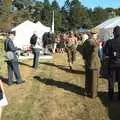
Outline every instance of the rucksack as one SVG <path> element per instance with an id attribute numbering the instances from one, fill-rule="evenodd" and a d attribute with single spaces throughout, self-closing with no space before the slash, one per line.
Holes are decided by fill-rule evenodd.
<path id="1" fill-rule="evenodd" d="M 34 33 L 30 39 L 30 43 L 31 45 L 35 45 L 37 41 L 37 37 L 38 38 L 36 34 L 35 35 Z"/>

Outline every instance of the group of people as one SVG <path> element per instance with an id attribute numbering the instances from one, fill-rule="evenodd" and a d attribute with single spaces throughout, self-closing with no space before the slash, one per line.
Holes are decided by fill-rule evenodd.
<path id="1" fill-rule="evenodd" d="M 101 72 L 100 74 L 102 64 L 103 64 L 105 59 L 107 59 L 107 64 L 108 78 L 107 76 L 108 82 L 108 96 L 111 101 L 114 97 L 114 84 L 117 80 L 118 82 L 118 98 L 120 101 L 120 26 L 116 26 L 113 30 L 113 35 L 114 35 L 113 39 L 112 39 L 102 42 L 98 39 L 98 35 L 95 33 L 76 34 L 72 33 L 74 32 L 65 33 L 59 36 L 59 35 L 55 37 L 55 41 L 61 41 L 63 45 L 61 46 L 64 46 L 62 52 L 63 50 L 67 53 L 68 63 L 71 71 L 72 69 L 72 65 L 76 59 L 76 50 L 78 50 L 82 56 L 85 64 L 85 85 L 86 95 L 90 97 L 94 98 L 97 96 L 98 82 L 99 77 L 101 77 Z M 79 46 L 81 47 L 78 47 Z M 56 49 L 57 51 L 57 48 Z"/>
<path id="2" fill-rule="evenodd" d="M 69 34 L 63 34 L 62 37 L 61 37 L 64 42 L 64 47 L 65 51 L 67 54 L 68 64 L 71 71 L 72 69 L 72 65 L 76 59 L 76 51 L 78 50 L 82 56 L 83 59 L 85 64 L 85 87 L 86 95 L 89 97 L 94 98 L 97 96 L 98 88 L 98 81 L 100 74 L 100 70 L 102 62 L 104 62 L 103 59 L 101 63 L 101 60 L 99 54 L 98 56 L 99 42 L 98 37 L 96 33 L 91 33 L 79 35 L 75 35 L 73 32 L 69 32 Z M 107 68 L 109 76 L 108 79 L 108 95 L 110 100 L 112 100 L 114 96 L 114 85 L 115 81 L 118 81 L 118 98 L 120 101 L 120 27 L 118 26 L 116 26 L 113 31 L 114 38 L 109 40 L 104 44 L 103 48 L 104 58 L 107 58 L 108 60 L 108 68 Z M 16 51 L 19 50 L 20 50 L 20 48 L 16 48 L 13 41 L 14 39 L 15 33 L 14 31 L 7 33 L 7 38 L 4 43 L 4 47 L 6 54 L 7 58 L 6 63 L 7 61 L 8 75 L 8 82 L 7 80 L 8 85 L 12 85 L 14 83 L 13 78 L 13 73 L 14 73 L 16 80 L 16 84 L 21 84 L 25 82 L 26 81 L 22 80 L 19 68 L 19 64 L 17 54 L 16 56 Z M 33 65 L 32 67 L 36 69 L 38 66 L 38 62 L 40 53 L 39 40 L 36 40 L 39 38 L 34 33 L 31 37 L 31 39 L 36 39 L 35 44 L 32 44 L 32 49 L 34 56 L 33 61 Z M 57 41 L 58 37 L 59 36 L 55 36 L 55 41 Z M 53 46 L 53 50 L 54 52 L 54 48 Z"/>
<path id="3" fill-rule="evenodd" d="M 107 68 L 106 69 L 108 72 L 108 78 L 107 76 L 108 82 L 108 97 L 110 100 L 114 99 L 114 85 L 117 80 L 118 84 L 118 98 L 120 101 L 120 26 L 116 26 L 113 30 L 113 39 L 110 39 L 105 42 L 103 44 L 98 40 L 97 35 L 96 33 L 91 33 L 84 35 L 83 34 L 84 41 L 81 45 L 81 49 L 82 48 L 80 52 L 83 58 L 85 65 L 85 87 L 87 96 L 94 98 L 97 96 L 98 80 L 101 75 L 100 74 L 101 65 L 103 64 L 105 59 L 107 59 L 108 62 L 105 64 L 107 64 Z M 100 52 L 101 46 L 102 44 L 102 51 L 100 55 Z"/>

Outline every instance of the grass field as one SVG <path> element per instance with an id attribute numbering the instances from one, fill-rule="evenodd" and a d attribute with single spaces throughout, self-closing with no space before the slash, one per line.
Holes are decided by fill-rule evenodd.
<path id="1" fill-rule="evenodd" d="M 27 82 L 23 83 L 25 84 L 8 86 L 8 85 L 4 83 L 4 85 L 9 104 L 8 106 L 4 108 L 3 113 L 2 120 L 119 120 L 120 118 L 120 102 L 117 100 L 111 102 L 107 100 L 107 80 L 103 79 L 99 79 L 98 97 L 94 99 L 91 99 L 85 96 L 84 95 L 84 74 L 85 76 L 84 69 L 84 65 L 82 60 L 80 56 L 78 54 L 77 60 L 73 67 L 73 71 L 70 71 L 67 65 L 66 59 L 66 55 L 64 54 L 56 54 L 53 56 L 53 60 L 47 61 L 41 61 L 39 65 L 39 67 L 35 72 L 35 70 L 31 68 L 32 62 L 33 61 L 25 61 L 21 63 L 20 68 L 22 76 L 22 78 Z M 6 66 L 5 64 L 2 74 L 1 78 L 6 81 L 7 75 Z"/>

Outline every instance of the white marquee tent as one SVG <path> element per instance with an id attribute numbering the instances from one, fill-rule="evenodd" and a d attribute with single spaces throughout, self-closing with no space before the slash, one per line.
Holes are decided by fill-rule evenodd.
<path id="1" fill-rule="evenodd" d="M 113 28 L 116 26 L 120 26 L 120 17 L 115 17 L 113 18 L 112 18 L 108 20 L 107 20 L 99 25 L 95 27 L 95 29 L 99 29 L 99 33 L 100 39 L 105 41 L 111 38 L 113 38 Z"/>
<path id="2" fill-rule="evenodd" d="M 42 39 L 42 35 L 46 32 L 50 32 L 51 28 L 50 30 L 50 27 L 47 27 L 45 26 L 41 23 L 40 22 L 34 23 L 28 20 L 20 24 L 14 28 L 13 27 L 12 31 L 16 31 L 16 35 L 14 41 L 15 46 L 20 48 L 23 49 L 29 46 L 30 46 L 30 38 L 36 30 L 36 33 L 37 31 L 38 36 L 40 39 L 41 41 Z"/>
<path id="3" fill-rule="evenodd" d="M 36 28 L 38 32 L 38 33 L 43 34 L 45 32 L 50 32 L 51 28 L 44 25 L 39 21 L 36 23 Z M 40 29 L 41 28 L 43 29 Z"/>

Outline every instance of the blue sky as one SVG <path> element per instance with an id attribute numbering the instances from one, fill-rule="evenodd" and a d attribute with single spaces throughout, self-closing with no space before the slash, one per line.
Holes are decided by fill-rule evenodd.
<path id="1" fill-rule="evenodd" d="M 81 3 L 85 6 L 89 8 L 92 8 L 100 6 L 100 7 L 104 8 L 109 7 L 116 8 L 120 8 L 120 0 L 80 0 Z M 62 6 L 63 6 L 65 1 L 66 0 L 57 0 L 57 1 L 61 7 Z M 53 0 L 49 0 L 50 2 Z M 39 1 L 44 1 L 42 0 L 41 0 Z"/>
<path id="2" fill-rule="evenodd" d="M 97 6 L 103 7 L 104 8 L 109 7 L 116 8 L 120 8 L 120 0 L 80 0 L 82 4 L 86 6 L 86 7 L 93 8 Z"/>

